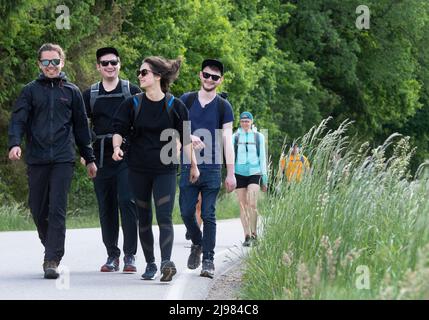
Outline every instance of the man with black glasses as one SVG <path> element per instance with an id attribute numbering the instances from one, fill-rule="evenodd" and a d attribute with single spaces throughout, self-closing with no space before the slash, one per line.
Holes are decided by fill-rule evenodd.
<path id="1" fill-rule="evenodd" d="M 38 78 L 25 86 L 17 100 L 13 110 L 9 128 L 9 159 L 15 161 L 21 158 L 21 146 L 22 138 L 26 133 L 26 148 L 25 159 L 28 167 L 29 201 L 30 210 L 37 228 L 40 240 L 45 248 L 43 268 L 45 279 L 58 279 L 58 266 L 64 254 L 66 209 L 67 205 L 67 196 L 73 176 L 75 159 L 75 142 L 81 155 L 85 159 L 88 175 L 93 179 L 96 175 L 97 169 L 91 143 L 91 138 L 81 92 L 75 85 L 67 81 L 65 74 L 61 72 L 65 62 L 65 56 L 61 47 L 55 44 L 45 44 L 38 50 L 38 65 L 42 73 Z"/>
<path id="2" fill-rule="evenodd" d="M 124 238 L 123 250 L 124 254 L 124 263 L 123 272 L 136 272 L 135 257 L 137 249 L 137 216 L 135 203 L 128 182 L 128 166 L 125 160 L 115 162 L 112 158 L 113 151 L 112 144 L 113 129 L 112 120 L 121 103 L 128 97 L 141 92 L 139 88 L 125 80 L 119 78 L 121 64 L 119 54 L 115 47 L 106 47 L 96 50 L 97 68 L 103 80 L 94 84 L 83 95 L 87 112 L 95 137 L 94 147 L 97 165 L 99 169 L 97 176 L 94 180 L 94 187 L 98 203 L 103 242 L 106 248 L 108 257 L 106 263 L 101 266 L 100 272 L 113 272 L 119 270 L 119 259 L 121 252 L 118 247 L 119 225 L 119 210 Z"/>
<path id="3" fill-rule="evenodd" d="M 214 278 L 214 251 L 216 239 L 216 225 L 215 206 L 221 183 L 221 167 L 223 160 L 222 155 L 225 151 L 227 174 L 225 181 L 226 192 L 232 192 L 236 186 L 236 181 L 234 173 L 234 152 L 232 144 L 232 126 L 234 118 L 232 108 L 228 101 L 215 92 L 223 80 L 224 66 L 219 60 L 206 58 L 203 62 L 199 75 L 201 83 L 200 91 L 185 93 L 181 98 L 188 108 L 192 134 L 191 138 L 197 157 L 197 161 L 200 172 L 199 180 L 194 184 L 189 181 L 190 168 L 189 164 L 182 164 L 180 184 L 180 194 L 179 201 L 182 218 L 186 226 L 188 235 L 192 242 L 191 251 L 188 261 L 188 269 L 195 269 L 200 266 L 202 253 L 202 269 L 200 275 L 204 277 Z M 201 193 L 201 217 L 203 221 L 203 232 L 201 232 L 195 216 L 195 211 L 199 193 Z"/>

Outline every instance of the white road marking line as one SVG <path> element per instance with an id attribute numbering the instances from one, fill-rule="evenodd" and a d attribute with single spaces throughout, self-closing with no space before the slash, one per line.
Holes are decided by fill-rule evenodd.
<path id="1" fill-rule="evenodd" d="M 172 286 L 168 291 L 164 297 L 164 300 L 182 300 L 184 292 L 187 286 L 188 281 L 192 278 L 192 275 L 196 273 L 195 270 L 193 270 L 186 268 L 185 271 L 181 272 L 177 278 L 174 282 Z M 227 249 L 217 253 L 217 256 L 222 257 L 231 249 Z M 199 269 L 198 272 L 199 274 Z"/>

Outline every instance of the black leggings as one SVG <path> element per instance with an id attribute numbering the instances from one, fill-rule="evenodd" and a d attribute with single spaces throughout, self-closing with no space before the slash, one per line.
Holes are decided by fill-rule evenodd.
<path id="1" fill-rule="evenodd" d="M 138 211 L 139 225 L 139 234 L 140 240 L 145 257 L 147 263 L 155 262 L 154 251 L 154 238 L 152 230 L 152 222 L 153 218 L 152 209 L 152 193 L 154 199 L 156 211 L 156 217 L 160 231 L 159 238 L 161 257 L 161 261 L 170 260 L 174 237 L 174 233 L 172 221 L 172 213 L 174 205 L 176 186 L 176 173 L 157 174 L 142 173 L 129 169 L 129 181 L 134 194 Z"/>

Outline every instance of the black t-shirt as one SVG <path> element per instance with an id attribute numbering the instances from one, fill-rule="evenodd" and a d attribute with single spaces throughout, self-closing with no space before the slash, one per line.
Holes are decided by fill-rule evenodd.
<path id="1" fill-rule="evenodd" d="M 82 93 L 83 94 L 87 115 L 91 120 L 91 128 L 96 135 L 113 134 L 113 119 L 121 104 L 126 99 L 123 97 L 114 97 L 110 98 L 106 97 L 101 97 L 97 98 L 94 104 L 93 110 L 91 110 L 90 103 L 90 88 Z M 112 158 L 113 150 L 111 138 L 106 138 L 104 142 L 104 164 L 112 164 L 116 162 Z M 121 83 L 119 80 L 118 84 L 114 90 L 107 92 L 104 88 L 102 82 L 100 82 L 99 91 L 99 95 L 108 95 L 117 94 L 122 92 Z M 100 140 L 98 138 L 93 145 L 98 164 L 99 163 L 100 153 Z M 130 83 L 130 93 L 133 95 L 141 92 L 140 88 Z"/>
<path id="2" fill-rule="evenodd" d="M 177 152 L 175 147 L 170 148 L 172 139 L 170 135 L 166 141 L 161 141 L 161 133 L 166 129 L 175 129 L 180 139 L 181 144 L 190 143 L 190 128 L 184 125 L 183 121 L 188 121 L 189 117 L 187 108 L 180 99 L 174 98 L 169 117 L 168 112 L 165 108 L 165 97 L 159 101 L 151 101 L 144 95 L 142 101 L 142 106 L 134 124 L 134 109 L 133 98 L 126 99 L 121 105 L 118 112 L 115 117 L 113 125 L 115 132 L 123 136 L 130 136 L 130 144 L 127 159 L 130 168 L 139 172 L 160 174 L 165 173 L 171 173 L 177 171 Z M 172 162 L 167 163 L 161 160 L 161 150 L 169 150 L 168 155 L 172 158 L 174 158 L 176 163 Z M 132 126 L 134 132 L 130 135 Z"/>

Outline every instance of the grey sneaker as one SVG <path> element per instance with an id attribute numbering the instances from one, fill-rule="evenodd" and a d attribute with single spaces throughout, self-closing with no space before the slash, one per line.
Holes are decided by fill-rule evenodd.
<path id="1" fill-rule="evenodd" d="M 100 271 L 103 272 L 111 272 L 118 271 L 119 269 L 119 258 L 115 257 L 108 257 L 108 258 L 105 264 L 101 267 Z"/>
<path id="2" fill-rule="evenodd" d="M 124 265 L 123 272 L 126 273 L 132 273 L 137 272 L 136 264 L 135 263 L 135 259 L 134 255 L 125 255 L 124 258 Z"/>
<path id="3" fill-rule="evenodd" d="M 191 252 L 189 256 L 187 265 L 189 269 L 195 269 L 199 267 L 201 263 L 202 246 L 200 245 L 192 245 L 191 248 Z"/>
<path id="4" fill-rule="evenodd" d="M 162 275 L 160 279 L 161 282 L 167 282 L 171 281 L 173 277 L 177 272 L 177 270 L 174 263 L 171 261 L 167 260 L 162 262 L 161 263 L 161 273 Z"/>
<path id="5" fill-rule="evenodd" d="M 214 273 L 215 269 L 213 261 L 209 260 L 205 259 L 207 260 L 203 260 L 202 265 L 202 269 L 200 275 L 202 277 L 214 278 Z"/>
<path id="6" fill-rule="evenodd" d="M 157 271 L 157 267 L 155 263 L 153 261 L 152 263 L 148 263 L 146 267 L 145 273 L 142 275 L 142 279 L 145 280 L 154 280 L 156 277 Z"/>
<path id="7" fill-rule="evenodd" d="M 44 278 L 47 279 L 56 279 L 59 277 L 58 268 L 58 262 L 54 261 L 45 261 L 43 265 L 44 273 Z"/>

